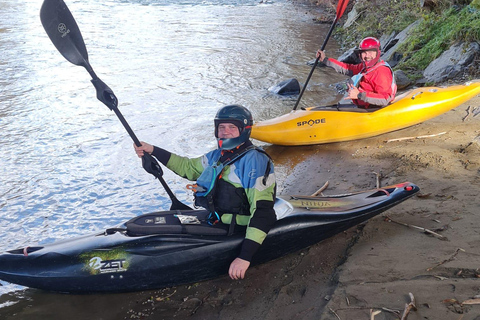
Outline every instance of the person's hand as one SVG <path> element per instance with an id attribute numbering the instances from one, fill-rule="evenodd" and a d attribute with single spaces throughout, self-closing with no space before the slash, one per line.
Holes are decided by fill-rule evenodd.
<path id="1" fill-rule="evenodd" d="M 316 54 L 316 58 L 318 58 L 320 62 L 323 62 L 324 58 L 325 60 L 326 55 L 324 51 L 320 50 L 318 50 Z"/>
<path id="2" fill-rule="evenodd" d="M 349 83 L 348 86 L 348 96 L 344 98 L 347 99 L 351 99 L 349 100 L 357 99 L 360 92 L 357 87 L 356 88 L 353 84 Z"/>
<path id="3" fill-rule="evenodd" d="M 142 141 L 141 144 L 141 146 L 139 147 L 134 144 L 134 148 L 136 153 L 139 158 L 143 157 L 144 153 L 146 152 L 150 154 L 153 152 L 154 148 L 153 146 L 147 143 Z"/>
<path id="4" fill-rule="evenodd" d="M 229 275 L 232 280 L 235 280 L 244 279 L 245 275 L 246 272 L 250 265 L 250 262 L 242 259 L 240 258 L 236 258 L 231 264 L 229 270 Z"/>

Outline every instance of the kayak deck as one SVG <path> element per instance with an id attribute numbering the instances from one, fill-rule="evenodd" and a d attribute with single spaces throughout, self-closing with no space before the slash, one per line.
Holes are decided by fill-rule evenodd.
<path id="1" fill-rule="evenodd" d="M 192 211 L 182 211 L 178 210 L 142 215 L 128 221 L 145 226 L 143 233 L 130 229 L 128 223 L 102 232 L 43 245 L 34 245 L 7 251 L 0 255 L 0 279 L 25 286 L 51 291 L 77 293 L 106 292 L 123 292 L 162 288 L 209 279 L 227 274 L 230 263 L 237 257 L 244 238 L 244 233 L 236 233 L 232 235 L 204 233 L 197 231 L 191 233 L 183 226 L 175 231 L 161 232 L 154 226 L 179 215 L 190 215 Z M 344 195 L 324 197 L 298 196 L 283 196 L 277 200 L 276 208 L 279 219 L 269 233 L 253 260 L 252 265 L 267 262 L 321 241 L 371 218 L 413 196 L 420 189 L 409 181 L 389 187 Z"/>

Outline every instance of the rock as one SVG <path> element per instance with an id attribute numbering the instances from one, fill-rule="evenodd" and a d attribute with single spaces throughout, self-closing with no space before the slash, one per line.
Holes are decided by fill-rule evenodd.
<path id="1" fill-rule="evenodd" d="M 392 32 L 389 36 L 383 35 L 381 36 L 379 40 L 381 44 L 381 50 L 382 52 L 386 52 L 394 46 L 398 41 L 396 38 L 397 33 L 396 32 Z"/>
<path id="2" fill-rule="evenodd" d="M 400 45 L 406 41 L 408 37 L 415 28 L 420 22 L 422 20 L 418 20 L 411 24 L 392 39 L 389 41 L 391 41 L 395 42 L 393 46 L 386 44 L 387 47 L 388 45 L 388 50 L 382 54 L 382 59 L 389 63 L 389 65 L 391 61 L 395 65 L 394 58 L 399 56 L 397 50 Z M 393 55 L 397 54 L 397 56 Z"/>
<path id="3" fill-rule="evenodd" d="M 353 49 L 350 49 L 339 57 L 338 58 L 337 60 L 345 63 L 352 64 L 357 64 L 361 63 L 361 61 L 358 55 L 355 51 L 355 48 L 351 48 Z"/>
<path id="4" fill-rule="evenodd" d="M 269 89 L 270 92 L 281 95 L 291 95 L 298 94 L 300 91 L 300 86 L 298 80 L 294 78 L 286 80 L 285 80 L 274 86 L 270 88 Z"/>
<path id="5" fill-rule="evenodd" d="M 348 28 L 357 20 L 361 13 L 362 12 L 359 12 L 357 7 L 358 3 L 359 2 L 357 2 L 350 11 L 347 16 L 347 19 L 343 26 L 344 28 Z"/>
<path id="6" fill-rule="evenodd" d="M 436 83 L 445 81 L 445 80 L 454 78 L 458 76 L 474 61 L 475 55 L 480 52 L 480 45 L 474 41 L 470 43 L 461 43 L 454 45 L 448 50 L 443 53 L 440 57 L 431 62 L 429 66 L 424 71 L 423 76 L 430 82 Z"/>
<path id="7" fill-rule="evenodd" d="M 413 83 L 410 80 L 402 70 L 398 70 L 394 72 L 395 79 L 397 86 L 398 90 L 401 90 L 406 88 Z"/>

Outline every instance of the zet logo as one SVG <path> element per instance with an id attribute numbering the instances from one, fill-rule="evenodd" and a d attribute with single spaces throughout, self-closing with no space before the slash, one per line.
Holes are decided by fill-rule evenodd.
<path id="1" fill-rule="evenodd" d="M 110 273 L 123 272 L 127 271 L 129 266 L 129 255 L 123 250 L 119 250 L 114 250 L 103 252 L 93 251 L 95 252 L 88 252 L 84 253 L 79 257 L 83 263 L 83 269 L 93 275 L 100 274 Z"/>
<path id="2" fill-rule="evenodd" d="M 119 272 L 126 271 L 125 264 L 126 260 L 124 259 L 108 260 L 103 260 L 99 257 L 95 257 L 91 258 L 88 264 L 89 267 L 95 270 L 97 270 L 101 273 L 106 273 Z"/>

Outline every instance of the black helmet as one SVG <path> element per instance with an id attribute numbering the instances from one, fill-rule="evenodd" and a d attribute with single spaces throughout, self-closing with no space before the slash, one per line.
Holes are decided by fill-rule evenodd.
<path id="1" fill-rule="evenodd" d="M 217 113 L 214 120 L 215 128 L 215 137 L 217 138 L 218 146 L 221 150 L 222 149 L 230 150 L 244 143 L 249 140 L 253 121 L 252 115 L 249 110 L 242 106 L 238 105 L 228 105 L 221 108 Z M 231 123 L 237 126 L 239 128 L 240 136 L 235 138 L 222 139 L 218 138 L 218 127 L 220 123 Z"/>

